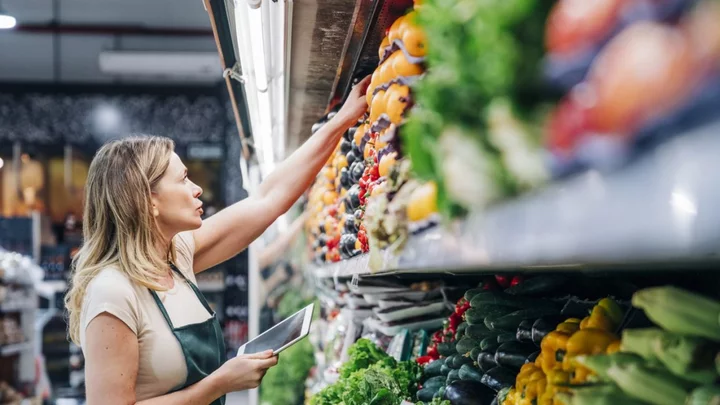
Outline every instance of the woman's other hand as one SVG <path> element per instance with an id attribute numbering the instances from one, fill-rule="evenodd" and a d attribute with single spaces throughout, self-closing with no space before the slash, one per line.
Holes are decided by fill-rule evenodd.
<path id="1" fill-rule="evenodd" d="M 353 88 L 347 99 L 337 114 L 343 121 L 348 122 L 354 125 L 362 116 L 366 112 L 368 107 L 366 99 L 366 92 L 370 82 L 371 76 L 367 76 L 355 86 Z"/>
<path id="2" fill-rule="evenodd" d="M 273 355 L 271 350 L 259 353 L 240 355 L 227 361 L 216 372 L 224 393 L 239 391 L 256 388 L 258 387 L 267 370 L 271 367 L 276 365 L 278 361 L 278 357 Z"/>

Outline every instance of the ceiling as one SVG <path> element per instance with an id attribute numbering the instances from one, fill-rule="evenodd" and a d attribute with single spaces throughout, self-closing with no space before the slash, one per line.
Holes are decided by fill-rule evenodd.
<path id="1" fill-rule="evenodd" d="M 186 51 L 217 52 L 209 18 L 201 0 L 0 0 L 0 5 L 19 21 L 17 29 L 9 31 L 0 30 L 0 83 L 19 82 L 109 84 L 188 84 L 187 80 L 170 77 L 146 76 L 119 76 L 103 73 L 98 65 L 100 52 L 112 50 L 133 51 Z M 311 125 L 324 114 L 356 6 L 356 0 L 295 0 L 294 5 L 288 121 L 287 151 L 293 150 L 309 137 Z M 221 80 L 220 63 L 218 57 L 218 72 L 217 81 Z"/>
<path id="2" fill-rule="evenodd" d="M 2 7 L 17 19 L 18 25 L 15 30 L 0 30 L 0 55 L 4 55 L 0 64 L 0 81 L 87 83 L 140 83 L 144 82 L 167 83 L 179 82 L 177 78 L 159 76 L 153 77 L 120 77 L 102 73 L 98 63 L 100 51 L 113 50 L 136 51 L 188 51 L 217 52 L 208 16 L 204 9 L 202 0 L 0 0 Z M 218 81 L 221 77 L 220 65 L 218 60 Z"/>

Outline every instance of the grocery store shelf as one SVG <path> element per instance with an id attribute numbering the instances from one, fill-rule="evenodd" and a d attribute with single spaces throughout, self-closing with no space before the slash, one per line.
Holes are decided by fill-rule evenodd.
<path id="1" fill-rule="evenodd" d="M 718 255 L 720 244 L 720 184 L 714 180 L 713 173 L 720 171 L 720 136 L 720 121 L 674 138 L 644 153 L 624 168 L 608 173 L 590 171 L 514 200 L 504 202 L 481 213 L 473 214 L 452 231 L 437 227 L 412 237 L 399 255 L 383 252 L 379 271 L 374 273 L 369 268 L 369 256 L 365 255 L 315 269 L 318 277 L 349 277 L 355 275 L 437 272 L 456 273 L 510 270 L 514 271 L 585 270 L 607 270 L 638 268 L 648 264 L 706 264 L 720 262 Z"/>
<path id="2" fill-rule="evenodd" d="M 32 344 L 29 342 L 24 342 L 22 343 L 12 344 L 0 346 L 0 357 L 9 356 L 13 355 L 32 349 Z"/>

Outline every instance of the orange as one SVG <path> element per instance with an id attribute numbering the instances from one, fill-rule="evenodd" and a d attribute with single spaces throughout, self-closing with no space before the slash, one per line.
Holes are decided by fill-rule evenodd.
<path id="1" fill-rule="evenodd" d="M 404 32 L 402 36 L 402 42 L 410 56 L 421 57 L 426 55 L 426 39 L 425 32 L 419 27 L 411 24 Z"/>

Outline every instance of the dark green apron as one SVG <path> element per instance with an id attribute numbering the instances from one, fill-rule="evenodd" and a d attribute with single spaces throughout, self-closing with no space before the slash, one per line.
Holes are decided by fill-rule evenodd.
<path id="1" fill-rule="evenodd" d="M 187 368 L 187 377 L 184 384 L 175 388 L 172 392 L 178 391 L 194 384 L 212 373 L 224 363 L 225 355 L 225 345 L 222 331 L 219 321 L 204 297 L 193 283 L 189 281 L 174 265 L 170 264 L 171 268 L 190 286 L 201 303 L 212 316 L 207 321 L 175 328 L 163 304 L 155 291 L 150 291 L 163 316 L 180 344 L 183 352 Z M 223 396 L 209 405 L 225 405 L 225 396 Z"/>

